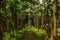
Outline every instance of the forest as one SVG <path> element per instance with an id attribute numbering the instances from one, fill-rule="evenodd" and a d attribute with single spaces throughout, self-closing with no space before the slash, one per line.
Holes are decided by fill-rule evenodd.
<path id="1" fill-rule="evenodd" d="M 0 0 L 0 40 L 60 40 L 60 0 Z"/>

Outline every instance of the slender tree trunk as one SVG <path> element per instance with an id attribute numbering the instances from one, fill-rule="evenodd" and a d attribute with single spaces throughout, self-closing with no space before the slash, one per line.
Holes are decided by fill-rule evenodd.
<path id="1" fill-rule="evenodd" d="M 22 15 L 20 17 L 20 29 L 24 28 L 23 27 L 23 25 L 24 19 Z"/>
<path id="2" fill-rule="evenodd" d="M 54 28 L 53 33 L 54 31 L 54 40 L 58 40 L 56 39 L 57 35 L 57 13 L 58 15 L 57 8 L 57 0 L 55 0 L 53 7 L 53 13 L 54 25 L 53 23 Z"/>
<path id="3" fill-rule="evenodd" d="M 28 20 L 29 32 L 31 28 L 31 14 L 29 12 L 28 16 Z"/>
<path id="4" fill-rule="evenodd" d="M 3 15 L 1 12 L 0 15 L 0 40 L 4 39 L 3 38 L 3 26 L 4 24 L 3 17 L 2 17 L 5 12 L 6 8 L 6 0 L 0 0 L 0 9 L 1 7 L 4 12 Z"/>
<path id="5" fill-rule="evenodd" d="M 50 2 L 52 0 L 47 0 L 46 3 L 48 4 L 44 4 L 45 6 L 44 5 L 45 9 L 45 11 L 44 9 L 45 13 L 44 17 L 45 15 L 44 19 L 45 17 L 44 24 L 44 28 L 46 32 L 47 35 L 46 36 L 45 40 L 50 40 L 51 35 L 51 31 L 50 22 L 49 14 Z"/>
<path id="6" fill-rule="evenodd" d="M 36 15 L 34 13 L 34 25 L 36 28 L 36 16 L 35 18 Z"/>
<path id="7" fill-rule="evenodd" d="M 35 14 L 34 17 L 34 25 L 37 29 L 38 27 L 38 14 Z"/>

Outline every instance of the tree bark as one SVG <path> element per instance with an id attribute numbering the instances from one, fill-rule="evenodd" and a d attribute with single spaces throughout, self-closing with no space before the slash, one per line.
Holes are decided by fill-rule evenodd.
<path id="1" fill-rule="evenodd" d="M 0 13 L 0 40 L 4 39 L 3 38 L 3 30 L 4 24 L 3 15 L 5 14 L 6 8 L 6 0 L 0 0 L 0 8 L 3 8 L 1 9 L 5 12 L 4 13 Z"/>
<path id="2" fill-rule="evenodd" d="M 58 15 L 57 7 L 58 3 L 57 5 L 57 0 L 55 0 L 53 7 L 53 15 L 54 25 L 53 23 L 54 29 L 53 28 L 54 35 L 54 39 L 57 40 L 56 38 L 57 36 L 57 13 Z"/>

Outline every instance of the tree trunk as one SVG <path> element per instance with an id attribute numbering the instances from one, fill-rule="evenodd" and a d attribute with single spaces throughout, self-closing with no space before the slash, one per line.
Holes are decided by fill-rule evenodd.
<path id="1" fill-rule="evenodd" d="M 0 4 L 0 9 L 1 7 L 4 13 L 1 13 L 0 14 L 0 40 L 4 39 L 3 38 L 3 24 L 4 26 L 3 16 L 2 18 L 3 14 L 5 14 L 6 6 L 6 0 L 0 0 L 1 6 Z"/>
<path id="2" fill-rule="evenodd" d="M 57 36 L 57 13 L 58 15 L 57 8 L 57 0 L 55 0 L 53 7 L 53 13 L 54 25 L 53 23 L 54 29 L 53 28 L 54 35 L 54 39 L 57 40 L 56 38 Z"/>

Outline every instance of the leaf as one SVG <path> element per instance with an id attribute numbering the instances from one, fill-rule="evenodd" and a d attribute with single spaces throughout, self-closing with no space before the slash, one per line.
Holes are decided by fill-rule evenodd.
<path id="1" fill-rule="evenodd" d="M 4 14 L 5 13 L 3 9 L 1 7 L 0 9 L 0 13 Z"/>

